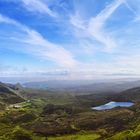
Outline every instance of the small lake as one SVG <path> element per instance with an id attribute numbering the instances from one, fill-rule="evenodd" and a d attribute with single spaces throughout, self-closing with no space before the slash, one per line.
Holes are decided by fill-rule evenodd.
<path id="1" fill-rule="evenodd" d="M 111 109 L 117 107 L 129 107 L 135 104 L 131 102 L 116 102 L 112 101 L 106 104 L 95 107 L 92 107 L 92 109 L 97 110 L 104 110 Z"/>

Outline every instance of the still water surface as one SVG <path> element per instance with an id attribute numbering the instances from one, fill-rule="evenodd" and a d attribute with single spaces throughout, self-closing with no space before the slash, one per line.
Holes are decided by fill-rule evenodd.
<path id="1" fill-rule="evenodd" d="M 116 102 L 112 101 L 106 104 L 95 107 L 92 107 L 92 109 L 97 110 L 104 110 L 111 109 L 117 107 L 129 107 L 135 104 L 131 102 Z"/>

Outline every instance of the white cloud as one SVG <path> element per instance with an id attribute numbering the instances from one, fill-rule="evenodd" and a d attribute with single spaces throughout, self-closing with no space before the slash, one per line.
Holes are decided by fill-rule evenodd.
<path id="1" fill-rule="evenodd" d="M 116 0 L 104 8 L 97 16 L 89 18 L 84 19 L 77 8 L 75 14 L 70 16 L 70 22 L 72 26 L 72 32 L 74 31 L 74 35 L 76 35 L 71 38 L 74 39 L 74 43 L 68 45 L 72 46 L 71 49 L 74 53 L 74 49 L 77 51 L 81 51 L 80 58 L 77 54 L 77 58 L 81 61 L 80 65 L 74 58 L 72 54 L 61 46 L 57 44 L 51 42 L 45 38 L 38 32 L 16 21 L 6 17 L 0 15 L 0 21 L 5 23 L 15 25 L 22 30 L 21 35 L 23 31 L 25 35 L 21 40 L 16 36 L 17 41 L 21 41 L 21 43 L 25 43 L 29 46 L 24 48 L 26 52 L 39 57 L 45 60 L 50 60 L 56 63 L 60 66 L 66 69 L 70 69 L 68 79 L 79 78 L 83 78 L 93 79 L 97 76 L 101 77 L 105 75 L 120 73 L 139 74 L 140 66 L 140 62 L 139 64 L 140 57 L 135 55 L 131 57 L 127 53 L 125 54 L 121 51 L 125 51 L 129 47 L 124 47 L 125 46 L 133 46 L 128 43 L 128 36 L 122 36 L 122 27 L 116 34 L 121 38 L 116 38 L 107 30 L 106 25 L 107 21 L 119 7 L 123 4 L 125 4 L 129 10 L 135 13 L 133 9 L 128 5 L 125 0 Z M 48 14 L 53 17 L 54 13 L 51 11 L 44 1 L 38 0 L 22 0 L 22 1 L 27 9 L 34 12 L 38 12 L 42 14 Z M 118 49 L 122 52 L 122 54 L 113 55 L 113 57 L 117 57 L 115 59 L 109 56 L 111 54 L 105 54 L 108 56 L 104 59 L 100 55 L 96 57 L 96 50 L 99 51 L 98 53 L 105 51 L 109 52 L 118 45 Z M 63 21 L 57 23 L 62 25 L 67 29 L 67 28 L 71 29 L 71 26 L 65 27 L 65 26 L 70 24 L 68 23 L 63 25 Z M 123 40 L 125 43 L 125 45 L 120 45 L 119 41 Z M 82 60 L 87 57 L 88 60 L 83 64 Z M 29 74 L 37 72 L 39 68 L 35 70 Z M 87 55 L 94 56 L 90 57 L 90 62 Z M 103 49 L 100 47 L 99 49 L 99 45 L 103 45 Z M 129 31 L 128 27 L 123 29 Z M 134 33 L 134 26 L 131 31 Z M 39 6 L 35 3 L 40 2 Z M 67 16 L 64 22 L 67 22 Z M 135 40 L 134 43 L 139 44 Z M 96 59 L 93 62 L 92 59 Z M 45 68 L 43 72 L 45 72 L 46 70 Z M 137 19 L 139 22 L 140 18 Z M 129 41 L 131 42 L 132 37 Z M 120 48 L 123 46 L 123 48 L 124 49 Z M 118 51 L 117 49 L 114 51 Z M 88 63 L 87 61 L 89 61 L 89 65 Z M 94 55 L 95 53 L 95 58 Z M 98 50 L 97 49 L 98 46 Z"/>
<path id="2" fill-rule="evenodd" d="M 97 16 L 93 17 L 87 21 L 85 21 L 82 19 L 82 15 L 80 15 L 77 11 L 76 14 L 70 17 L 70 23 L 78 29 L 84 32 L 86 32 L 86 37 L 93 39 L 93 38 L 100 43 L 105 47 L 105 51 L 110 51 L 117 46 L 115 39 L 113 39 L 108 31 L 105 30 L 104 26 L 106 23 L 106 22 L 111 16 L 119 6 L 125 2 L 124 0 L 116 0 L 110 4 L 106 6 L 106 8 L 101 11 Z M 80 31 L 79 32 L 80 34 Z"/>
<path id="3" fill-rule="evenodd" d="M 52 10 L 49 8 L 49 3 L 51 3 L 43 0 L 0 0 L 4 2 L 14 3 L 23 4 L 21 5 L 29 11 L 32 12 L 36 12 L 42 14 L 48 14 L 49 16 L 56 17 L 56 13 Z"/>
<path id="4" fill-rule="evenodd" d="M 46 60 L 50 60 L 54 62 L 60 66 L 62 67 L 71 68 L 75 66 L 77 62 L 74 58 L 72 54 L 67 50 L 62 47 L 62 46 L 52 43 L 43 37 L 41 34 L 34 30 L 26 26 L 21 24 L 18 22 L 14 20 L 9 18 L 2 15 L 0 15 L 0 22 L 4 22 L 5 23 L 14 25 L 21 29 L 22 31 L 26 33 L 26 34 L 25 38 L 19 39 L 17 36 L 16 39 L 19 40 L 24 43 L 28 44 L 31 47 L 27 48 L 27 53 L 30 53 L 34 55 L 44 59 Z"/>
<path id="5" fill-rule="evenodd" d="M 70 68 L 75 66 L 76 64 L 76 62 L 73 57 L 71 53 L 62 47 L 58 45 L 52 43 L 45 39 L 37 32 L 32 30 L 33 31 L 29 31 L 28 34 L 27 39 L 25 39 L 25 42 L 33 46 L 36 46 L 36 49 L 32 49 L 32 47 L 30 51 L 32 51 L 37 55 L 38 55 L 44 59 L 49 59 L 54 61 L 55 62 L 56 62 L 61 66 Z M 41 48 L 39 47 L 40 45 L 41 47 Z"/>
<path id="6" fill-rule="evenodd" d="M 70 16 L 70 23 L 74 26 L 80 29 L 86 30 L 85 29 L 85 27 L 83 19 L 82 20 L 80 14 L 77 10 L 75 14 L 75 15 Z"/>
<path id="7" fill-rule="evenodd" d="M 9 24 L 17 24 L 17 22 L 11 19 L 0 14 L 0 22 L 6 23 Z"/>
<path id="8" fill-rule="evenodd" d="M 89 33 L 91 33 L 92 36 L 96 38 L 95 39 L 104 45 L 105 45 L 107 50 L 109 50 L 115 47 L 116 47 L 116 42 L 111 38 L 112 37 L 108 35 L 110 34 L 103 29 L 105 28 L 103 28 L 107 20 L 114 12 L 122 3 L 123 5 L 123 0 L 117 0 L 115 1 L 111 4 L 109 5 L 103 10 L 95 17 L 90 20 L 88 29 Z"/>
<path id="9" fill-rule="evenodd" d="M 42 13 L 40 14 L 47 14 L 54 17 L 55 15 L 55 13 L 50 9 L 46 3 L 41 0 L 21 0 L 23 3 L 26 9 L 30 11 Z"/>

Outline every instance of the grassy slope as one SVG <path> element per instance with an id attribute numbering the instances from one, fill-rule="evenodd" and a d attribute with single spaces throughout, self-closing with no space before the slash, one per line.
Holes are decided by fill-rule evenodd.
<path id="1" fill-rule="evenodd" d="M 100 136 L 99 134 L 93 134 L 95 133 L 91 134 L 90 133 L 88 134 L 82 134 L 68 135 L 56 137 L 49 137 L 48 140 L 95 140 L 101 137 Z"/>

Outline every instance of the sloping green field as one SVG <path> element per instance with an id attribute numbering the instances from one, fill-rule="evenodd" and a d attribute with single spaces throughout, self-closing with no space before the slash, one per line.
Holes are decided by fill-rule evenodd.
<path id="1" fill-rule="evenodd" d="M 94 134 L 81 134 L 69 135 L 57 137 L 49 137 L 48 140 L 95 140 L 101 137 L 99 136 L 101 135 L 96 134 L 92 133 Z"/>

